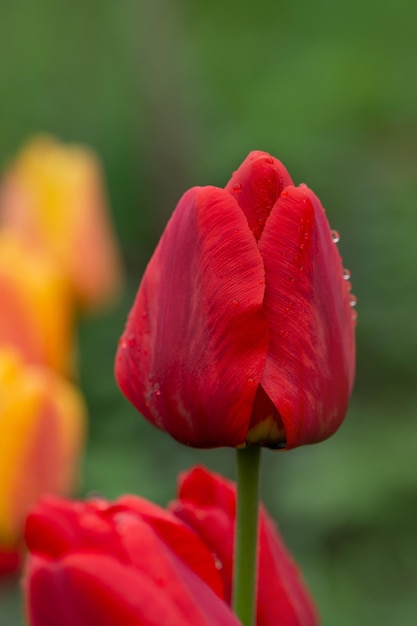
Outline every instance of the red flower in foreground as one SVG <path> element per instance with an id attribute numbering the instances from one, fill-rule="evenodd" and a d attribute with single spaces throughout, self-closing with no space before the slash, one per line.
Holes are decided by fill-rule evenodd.
<path id="1" fill-rule="evenodd" d="M 31 626 L 191 626 L 240 626 L 238 622 L 223 599 L 223 584 L 210 551 L 194 532 L 172 514 L 139 498 L 126 496 L 120 499 L 113 505 L 101 500 L 82 503 L 49 498 L 41 502 L 27 520 L 26 539 L 30 553 L 25 581 L 27 610 Z"/>
<path id="2" fill-rule="evenodd" d="M 232 177 L 225 189 L 213 187 L 194 187 L 182 197 L 147 268 L 121 340 L 116 361 L 116 377 L 121 390 L 149 421 L 181 442 L 197 447 L 240 446 L 251 444 L 290 448 L 323 440 L 335 432 L 344 418 L 354 379 L 354 327 L 349 290 L 339 253 L 320 201 L 304 184 L 296 188 L 284 166 L 265 152 L 252 152 Z"/>
<path id="3" fill-rule="evenodd" d="M 71 502 L 56 498 L 45 498 L 29 516 L 26 529 L 26 540 L 30 552 L 25 581 L 27 609 L 31 626 L 158 626 L 238 626 L 239 622 L 229 609 L 232 573 L 235 502 L 235 488 L 233 484 L 202 468 L 197 468 L 182 476 L 178 500 L 171 504 L 172 513 L 135 496 L 124 496 L 113 504 L 100 499 L 87 502 Z M 265 511 L 261 509 L 260 523 L 258 601 L 257 626 L 317 626 L 314 608 L 297 569 Z"/>
<path id="4" fill-rule="evenodd" d="M 218 562 L 225 586 L 226 598 L 230 602 L 232 586 L 234 531 L 235 526 L 236 486 L 219 475 L 209 472 L 204 468 L 198 467 L 184 473 L 180 478 L 178 499 L 169 506 L 175 514 L 197 532 L 199 536 L 215 556 Z M 314 606 L 297 567 L 284 545 L 273 522 L 261 505 L 259 525 L 259 545 L 257 613 L 256 626 L 316 626 L 319 622 Z"/>

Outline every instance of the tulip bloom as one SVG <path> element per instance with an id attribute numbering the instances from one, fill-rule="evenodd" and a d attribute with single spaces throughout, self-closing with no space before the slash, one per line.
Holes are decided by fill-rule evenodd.
<path id="1" fill-rule="evenodd" d="M 115 626 L 160 626 L 167 623 L 176 626 L 240 626 L 223 599 L 222 581 L 211 553 L 197 535 L 173 515 L 139 498 L 128 496 L 120 499 L 112 505 L 102 500 L 73 503 L 51 498 L 42 501 L 27 520 L 26 539 L 30 554 L 25 581 L 27 613 L 31 626 Z"/>
<path id="2" fill-rule="evenodd" d="M 17 232 L 44 250 L 48 250 L 67 278 L 80 304 L 85 307 L 95 307 L 107 302 L 118 293 L 122 280 L 121 264 L 117 244 L 110 224 L 101 171 L 97 158 L 91 151 L 79 146 L 65 146 L 48 137 L 38 137 L 29 142 L 6 174 L 0 191 L 0 225 Z"/>
<path id="3" fill-rule="evenodd" d="M 116 377 L 121 390 L 149 421 L 181 442 L 196 447 L 263 445 L 274 448 L 290 448 L 323 440 L 335 432 L 345 416 L 354 378 L 354 326 L 349 289 L 341 258 L 319 199 L 304 185 L 295 188 L 285 167 L 267 153 L 253 151 L 234 174 L 225 189 L 213 187 L 194 187 L 183 196 L 173 214 L 146 270 L 119 346 L 116 362 Z"/>
<path id="4" fill-rule="evenodd" d="M 236 509 L 236 486 L 217 474 L 209 472 L 204 468 L 198 467 L 181 475 L 179 483 L 178 499 L 170 505 L 170 509 L 182 520 L 194 530 L 215 556 L 225 587 L 227 602 L 231 600 L 234 540 Z M 273 522 L 262 505 L 259 520 L 257 606 L 256 626 L 317 626 L 319 622 L 315 608 L 296 565 L 284 545 Z"/>
<path id="5" fill-rule="evenodd" d="M 25 517 L 40 495 L 45 492 L 67 495 L 76 485 L 79 458 L 83 445 L 85 422 L 85 408 L 81 397 L 72 385 L 51 371 L 39 366 L 29 366 L 23 363 L 16 352 L 2 348 L 0 352 L 0 551 L 9 552 L 18 547 L 22 537 Z"/>
<path id="6" fill-rule="evenodd" d="M 16 348 L 28 362 L 43 364 L 61 372 L 69 373 L 73 366 L 73 316 L 70 296 L 65 279 L 55 267 L 49 258 L 26 242 L 22 241 L 12 234 L 3 232 L 0 237 L 0 346 L 10 346 Z"/>

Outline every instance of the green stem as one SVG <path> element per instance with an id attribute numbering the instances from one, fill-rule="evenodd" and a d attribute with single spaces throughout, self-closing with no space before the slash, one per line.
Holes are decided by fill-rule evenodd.
<path id="1" fill-rule="evenodd" d="M 257 549 L 258 527 L 259 487 L 260 446 L 254 446 L 237 450 L 237 509 L 234 563 L 233 610 L 244 626 L 253 626 L 255 622 L 256 590 L 257 576 Z"/>

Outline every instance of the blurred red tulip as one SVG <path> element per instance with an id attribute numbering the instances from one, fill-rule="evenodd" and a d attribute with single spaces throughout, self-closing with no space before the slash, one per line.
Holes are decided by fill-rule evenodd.
<path id="1" fill-rule="evenodd" d="M 109 219 L 101 170 L 97 157 L 89 150 L 80 146 L 66 146 L 49 137 L 37 137 L 28 143 L 6 173 L 0 191 L 0 223 L 3 227 L 16 232 L 52 255 L 55 261 L 68 280 L 80 304 L 85 307 L 97 307 L 112 299 L 119 292 L 122 280 L 121 263 L 116 241 Z"/>
<path id="2" fill-rule="evenodd" d="M 219 475 L 209 472 L 204 468 L 198 467 L 185 473 L 180 477 L 178 499 L 171 504 L 170 509 L 194 530 L 215 556 L 225 585 L 227 599 L 230 603 L 232 586 L 236 493 L 235 485 Z M 260 510 L 257 615 L 256 626 L 317 626 L 319 622 L 314 605 L 306 588 L 299 570 L 284 545 L 274 524 L 262 506 Z"/>
<path id="3" fill-rule="evenodd" d="M 189 190 L 180 201 L 146 270 L 117 352 L 116 375 L 121 390 L 149 421 L 185 444 L 198 447 L 261 445 L 286 449 L 323 440 L 335 432 L 345 416 L 354 378 L 354 326 L 349 289 L 339 253 L 320 201 L 304 184 L 296 188 L 284 166 L 265 152 L 252 152 L 232 177 L 226 188 L 198 187 Z"/>
<path id="4" fill-rule="evenodd" d="M 18 549 L 22 540 L 24 523 L 26 516 L 39 497 L 45 492 L 65 495 L 71 492 L 78 482 L 78 465 L 83 447 L 86 416 L 84 402 L 75 387 L 45 367 L 25 365 L 16 352 L 3 348 L 0 351 L 0 551 L 9 552 Z"/>
<path id="5" fill-rule="evenodd" d="M 72 371 L 74 363 L 73 332 L 74 318 L 69 291 L 66 282 L 49 257 L 11 233 L 1 232 L 0 238 L 0 345 L 16 348 L 27 362 L 42 364 L 64 373 Z"/>
<path id="6" fill-rule="evenodd" d="M 26 539 L 30 553 L 25 582 L 27 612 L 31 626 L 132 626 L 161 626 L 165 624 L 175 626 L 238 626 L 239 623 L 223 600 L 222 582 L 210 552 L 197 535 L 173 515 L 146 501 L 131 496 L 122 498 L 112 505 L 102 500 L 73 503 L 51 498 L 42 501 L 27 520 Z"/>
<path id="7" fill-rule="evenodd" d="M 20 554 L 18 550 L 4 550 L 0 548 L 0 577 L 6 575 L 10 574 L 16 571 L 19 567 L 21 558 Z"/>

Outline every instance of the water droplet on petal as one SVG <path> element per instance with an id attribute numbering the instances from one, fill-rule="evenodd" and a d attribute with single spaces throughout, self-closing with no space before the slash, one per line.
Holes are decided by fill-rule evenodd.
<path id="1" fill-rule="evenodd" d="M 345 268 L 343 270 L 343 277 L 346 281 L 350 279 L 351 277 L 351 273 L 349 269 Z"/>
<path id="2" fill-rule="evenodd" d="M 242 185 L 237 183 L 232 186 L 232 190 L 235 192 L 237 192 L 241 191 L 242 186 L 240 186 Z"/>
<path id="3" fill-rule="evenodd" d="M 233 307 L 237 307 L 239 305 L 239 301 L 235 299 L 232 300 L 232 305 Z"/>
<path id="4" fill-rule="evenodd" d="M 215 567 L 217 570 L 221 570 L 223 567 L 223 565 L 221 561 L 215 555 Z"/>
<path id="5" fill-rule="evenodd" d="M 254 379 L 250 377 L 249 379 L 248 377 L 247 383 L 250 385 L 254 385 L 255 383 Z"/>
<path id="6" fill-rule="evenodd" d="M 303 250 L 305 246 L 304 242 L 303 244 L 302 242 L 299 247 L 300 250 Z"/>
<path id="7" fill-rule="evenodd" d="M 260 279 L 259 282 L 260 285 L 263 285 L 264 284 L 264 280 L 262 279 Z"/>
<path id="8" fill-rule="evenodd" d="M 304 266 L 302 264 L 300 267 L 299 265 L 299 270 L 302 271 L 304 270 Z"/>
<path id="9" fill-rule="evenodd" d="M 126 339 L 122 337 L 122 338 L 119 339 L 119 344 L 120 348 L 125 349 L 126 349 L 128 344 L 127 343 Z"/>
<path id="10" fill-rule="evenodd" d="M 353 311 L 352 314 L 352 319 L 355 323 L 356 322 L 358 315 L 356 311 Z"/>
<path id="11" fill-rule="evenodd" d="M 308 232 L 305 232 L 304 235 L 304 239 L 307 240 L 311 237 L 310 236 Z"/>
<path id="12" fill-rule="evenodd" d="M 338 243 L 340 240 L 340 236 L 338 232 L 339 231 L 333 230 L 331 232 L 332 239 L 334 243 Z"/>
<path id="13" fill-rule="evenodd" d="M 128 339 L 128 341 L 127 342 L 129 347 L 133 348 L 136 344 L 136 337 L 133 335 L 131 335 Z"/>
<path id="14" fill-rule="evenodd" d="M 161 394 L 160 387 L 159 383 L 155 383 L 153 386 L 153 391 L 158 398 Z"/>
<path id="15" fill-rule="evenodd" d="M 281 196 L 284 197 L 288 196 L 288 192 L 285 188 L 281 193 Z"/>
<path id="16" fill-rule="evenodd" d="M 357 304 L 357 298 L 354 294 L 350 294 L 350 305 L 351 307 L 355 307 Z"/>

